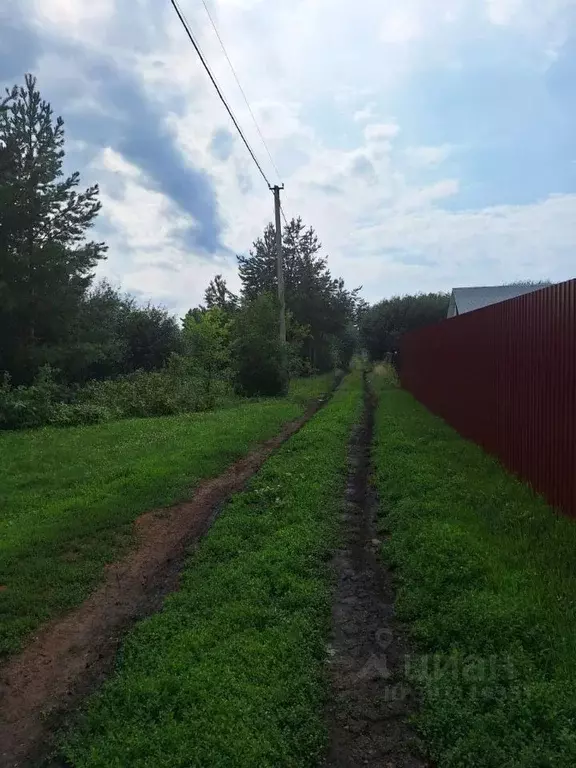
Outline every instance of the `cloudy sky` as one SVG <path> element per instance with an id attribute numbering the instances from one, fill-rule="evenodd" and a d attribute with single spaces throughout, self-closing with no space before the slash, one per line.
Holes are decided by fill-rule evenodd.
<path id="1" fill-rule="evenodd" d="M 287 216 L 298 215 L 316 228 L 334 271 L 371 301 L 394 294 L 527 279 L 565 280 L 576 275 L 576 0 L 206 0 L 286 186 L 284 204 Z M 221 271 L 236 288 L 235 253 L 245 252 L 272 215 L 272 197 L 237 135 L 167 0 L 3 0 L 0 9 L 0 84 L 20 83 L 26 71 L 36 74 L 42 94 L 66 120 L 69 169 L 80 169 L 84 183 L 99 182 L 104 206 L 97 232 L 111 247 L 101 273 L 143 298 L 151 298 L 179 312 L 199 302 L 209 278 Z M 272 183 L 278 180 L 231 74 L 201 0 L 180 0 L 182 10 Z"/>

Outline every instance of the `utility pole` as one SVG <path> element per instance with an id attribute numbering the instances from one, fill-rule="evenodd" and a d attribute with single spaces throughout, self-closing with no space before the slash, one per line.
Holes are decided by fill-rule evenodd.
<path id="1" fill-rule="evenodd" d="M 277 270 L 278 293 L 279 309 L 279 332 L 283 386 L 284 391 L 287 393 L 289 384 L 288 365 L 288 358 L 286 340 L 285 290 L 284 281 L 282 246 L 281 213 L 280 192 L 285 187 L 276 185 L 270 188 L 274 195 L 275 213 L 275 224 L 276 246 Z"/>
<path id="2" fill-rule="evenodd" d="M 283 265 L 282 246 L 280 191 L 284 189 L 284 185 L 280 186 L 276 185 L 270 188 L 274 193 L 275 215 L 276 252 L 277 262 L 278 295 L 280 314 L 279 322 L 280 334 L 280 342 L 282 349 L 284 359 L 286 356 L 286 328 L 285 305 L 285 295 Z"/>

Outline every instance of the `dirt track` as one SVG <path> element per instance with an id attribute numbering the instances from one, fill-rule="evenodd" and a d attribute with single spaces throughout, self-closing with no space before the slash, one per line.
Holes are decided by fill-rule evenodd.
<path id="1" fill-rule="evenodd" d="M 207 531 L 218 512 L 219 507 L 231 493 L 238 492 L 270 455 L 305 423 L 320 406 L 319 401 L 301 418 L 286 425 L 279 435 L 262 444 L 220 476 L 201 484 L 190 501 L 170 508 L 148 512 L 137 519 L 137 545 L 125 558 L 107 568 L 103 583 L 84 603 L 64 617 L 45 626 L 19 655 L 12 658 L 0 671 L 0 767 L 15 768 L 37 762 L 49 754 L 55 729 L 66 714 L 110 673 L 122 637 L 134 622 L 159 610 L 166 595 L 177 589 L 180 570 L 189 547 Z"/>
<path id="2" fill-rule="evenodd" d="M 377 768 L 423 768 L 428 764 L 420 757 L 421 747 L 406 720 L 416 707 L 413 693 L 402 676 L 405 657 L 408 649 L 402 628 L 394 616 L 395 591 L 391 573 L 382 564 L 376 524 L 377 500 L 370 482 L 370 451 L 375 403 L 370 392 L 366 389 L 364 418 L 352 437 L 349 453 L 350 470 L 342 527 L 342 547 L 336 554 L 334 562 L 337 578 L 332 617 L 331 659 L 329 667 L 332 687 L 332 696 L 327 715 L 330 734 L 330 747 L 325 768 L 357 768 L 362 765 Z"/>

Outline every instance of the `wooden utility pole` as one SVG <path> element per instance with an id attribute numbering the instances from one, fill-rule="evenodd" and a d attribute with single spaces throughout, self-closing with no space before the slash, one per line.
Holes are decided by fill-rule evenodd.
<path id="1" fill-rule="evenodd" d="M 279 320 L 280 336 L 280 343 L 285 357 L 286 337 L 285 295 L 283 266 L 282 247 L 281 212 L 280 193 L 285 185 L 270 187 L 274 194 L 275 214 L 276 251 L 277 265 L 278 296 L 280 316 Z"/>

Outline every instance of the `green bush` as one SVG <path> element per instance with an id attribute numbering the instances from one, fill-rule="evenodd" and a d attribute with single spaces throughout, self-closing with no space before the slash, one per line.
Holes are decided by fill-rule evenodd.
<path id="1" fill-rule="evenodd" d="M 264 294 L 244 306 L 235 319 L 234 370 L 235 390 L 243 396 L 274 396 L 287 393 L 288 381 L 279 340 L 276 303 L 270 295 Z"/>
<path id="2" fill-rule="evenodd" d="M 114 418 L 116 412 L 104 406 L 90 403 L 54 403 L 51 408 L 50 425 L 63 427 L 95 424 L 108 421 Z"/>
<path id="3" fill-rule="evenodd" d="M 358 347 L 358 333 L 354 325 L 350 325 L 337 336 L 335 336 L 333 344 L 335 357 L 335 367 L 348 371 L 350 367 L 353 357 Z"/>
<path id="4" fill-rule="evenodd" d="M 209 410 L 236 402 L 236 396 L 227 370 L 211 372 L 208 387 L 206 372 L 199 368 L 194 357 L 173 354 L 163 371 L 146 372 L 142 370 L 113 379 L 88 381 L 84 386 L 66 387 L 57 381 L 58 370 L 44 366 L 31 386 L 12 386 L 8 375 L 0 380 L 0 430 L 13 430 L 51 426 L 64 427 L 98 423 L 117 419 L 165 416 Z M 272 396 L 288 393 L 283 379 L 279 347 L 276 337 L 263 340 L 262 336 L 246 331 L 237 345 L 236 392 L 245 396 Z M 267 307 L 252 308 L 261 319 L 266 318 Z M 311 383 L 312 391 L 318 385 Z"/>
<path id="5" fill-rule="evenodd" d="M 55 382 L 55 371 L 47 365 L 42 367 L 32 385 L 11 387 L 10 378 L 6 373 L 0 386 L 0 429 L 16 429 L 36 427 L 52 423 L 57 416 L 57 408 L 64 400 L 67 395 L 65 388 Z"/>
<path id="6" fill-rule="evenodd" d="M 183 368 L 180 359 L 174 359 L 165 370 L 157 372 L 139 371 L 113 380 L 91 381 L 81 388 L 69 389 L 56 382 L 56 371 L 48 366 L 43 367 L 32 385 L 12 387 L 8 375 L 0 384 L 0 429 L 8 430 L 55 426 L 70 426 L 97 423 L 114 419 L 168 415 L 212 409 L 219 403 L 230 398 L 233 394 L 229 383 L 216 378 L 207 392 L 202 376 L 192 374 Z"/>
<path id="7" fill-rule="evenodd" d="M 71 426 L 98 423 L 112 419 L 118 412 L 100 403 L 90 402 L 73 402 L 78 391 L 70 390 L 56 382 L 55 377 L 56 371 L 48 366 L 44 366 L 31 386 L 12 387 L 7 375 L 0 385 L 0 429 L 9 430 L 32 428 L 47 426 Z"/>
<path id="8" fill-rule="evenodd" d="M 164 371 L 148 373 L 141 371 L 110 381 L 91 382 L 81 391 L 80 398 L 84 402 L 110 409 L 117 418 L 171 415 L 212 409 L 220 399 L 230 395 L 230 387 L 225 381 L 217 380 L 213 382 L 210 392 L 206 391 L 204 380 L 200 377 L 175 371 L 170 368 Z"/>

